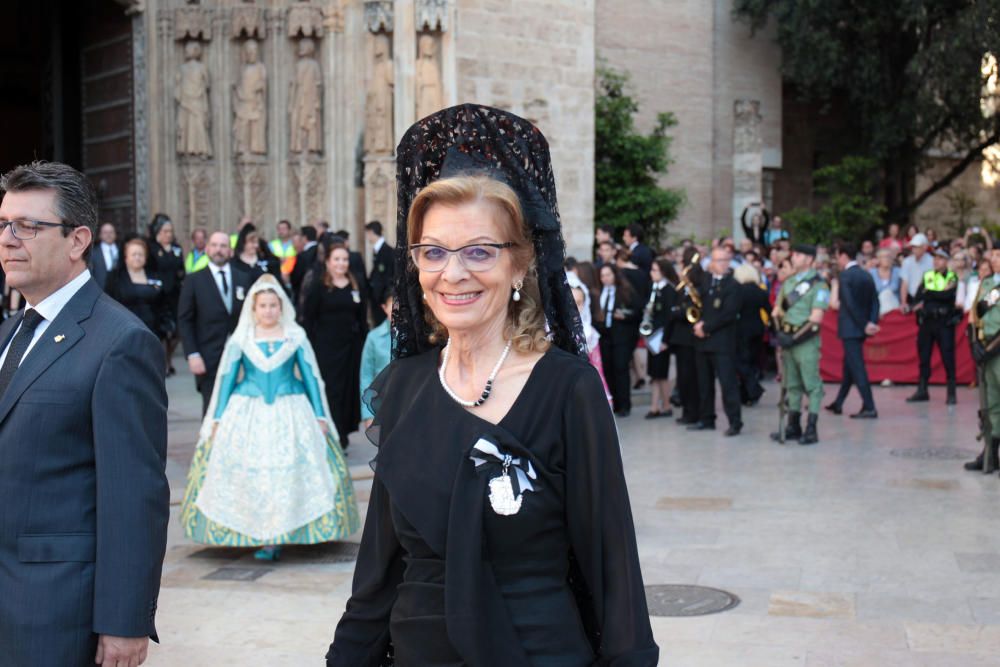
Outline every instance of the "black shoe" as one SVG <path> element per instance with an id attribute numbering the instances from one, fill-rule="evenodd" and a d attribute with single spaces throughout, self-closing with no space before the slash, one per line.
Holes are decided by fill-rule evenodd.
<path id="1" fill-rule="evenodd" d="M 825 406 L 825 409 L 836 415 L 842 415 L 842 410 L 841 406 L 834 402 Z"/>
<path id="2" fill-rule="evenodd" d="M 867 410 L 863 409 L 857 413 L 850 415 L 850 419 L 878 419 L 878 414 L 876 410 Z"/>
<path id="3" fill-rule="evenodd" d="M 811 445 L 818 442 L 817 424 L 818 414 L 808 414 L 807 426 L 802 436 L 799 440 L 799 445 Z"/>
<path id="4" fill-rule="evenodd" d="M 723 434 L 728 437 L 736 436 L 740 434 L 742 427 L 742 422 L 738 422 L 734 424 L 731 424 L 727 430 Z"/>
<path id="5" fill-rule="evenodd" d="M 615 415 L 622 418 L 626 418 L 630 416 L 630 410 L 626 409 L 624 410 L 619 410 L 614 412 Z"/>
<path id="6" fill-rule="evenodd" d="M 984 457 L 985 452 L 981 452 L 974 461 L 966 462 L 964 468 L 970 471 L 981 471 L 987 474 L 994 472 L 998 469 L 998 454 L 1000 454 L 1000 439 L 994 437 L 991 442 L 991 452 L 992 464 L 988 469 L 984 469 L 985 464 Z"/>
<path id="7" fill-rule="evenodd" d="M 957 401 L 955 384 L 949 384 L 947 391 L 946 405 L 956 405 Z"/>
<path id="8" fill-rule="evenodd" d="M 965 462 L 963 466 L 965 470 L 972 471 L 982 471 L 984 466 L 984 456 L 981 452 L 974 461 Z"/>
<path id="9" fill-rule="evenodd" d="M 687 426 L 687 430 L 690 431 L 715 430 L 715 426 L 714 422 L 706 422 L 700 421 L 693 424 Z"/>
<path id="10" fill-rule="evenodd" d="M 646 383 L 644 379 L 639 379 L 632 387 L 633 390 L 638 390 L 644 387 Z"/>
<path id="11" fill-rule="evenodd" d="M 906 402 L 925 402 L 930 400 L 930 398 L 927 389 L 927 382 L 922 380 L 921 380 L 915 393 L 906 398 Z"/>
<path id="12" fill-rule="evenodd" d="M 698 423 L 698 419 L 694 419 L 683 416 L 676 418 L 676 423 L 680 425 L 689 425 Z"/>
<path id="13" fill-rule="evenodd" d="M 673 416 L 672 410 L 668 410 L 664 411 L 649 411 L 644 417 L 644 419 L 651 419 L 671 417 Z"/>

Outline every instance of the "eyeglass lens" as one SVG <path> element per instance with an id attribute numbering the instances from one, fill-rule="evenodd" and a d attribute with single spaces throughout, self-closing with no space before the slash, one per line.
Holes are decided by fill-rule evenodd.
<path id="1" fill-rule="evenodd" d="M 470 271 L 484 271 L 494 267 L 499 256 L 500 248 L 482 245 L 471 245 L 453 251 L 437 246 L 423 246 L 413 249 L 412 254 L 415 263 L 420 271 L 435 272 L 443 270 L 446 266 L 452 254 L 457 254 L 464 267 Z"/>

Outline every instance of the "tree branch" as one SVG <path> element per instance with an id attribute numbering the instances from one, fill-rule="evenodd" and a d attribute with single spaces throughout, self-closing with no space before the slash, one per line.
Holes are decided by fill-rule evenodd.
<path id="1" fill-rule="evenodd" d="M 1000 131 L 998 131 L 972 149 L 941 178 L 935 182 L 923 192 L 912 200 L 903 210 L 907 216 L 917 209 L 933 195 L 949 185 L 967 168 L 981 156 L 986 149 L 995 144 L 1000 143 Z"/>

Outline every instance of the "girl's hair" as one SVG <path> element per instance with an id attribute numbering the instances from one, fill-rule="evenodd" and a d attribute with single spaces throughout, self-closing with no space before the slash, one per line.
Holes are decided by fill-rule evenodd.
<path id="1" fill-rule="evenodd" d="M 407 219 L 407 241 L 411 246 L 420 242 L 425 215 L 435 205 L 455 207 L 471 204 L 481 204 L 489 210 L 500 232 L 500 241 L 513 243 L 509 250 L 511 274 L 525 273 L 519 301 L 508 300 L 505 336 L 513 341 L 514 348 L 522 352 L 545 352 L 549 346 L 537 277 L 535 252 L 531 233 L 525 222 L 518 196 L 508 185 L 489 177 L 476 175 L 451 177 L 438 180 L 425 187 L 412 202 Z M 447 340 L 448 332 L 436 319 L 429 308 L 425 308 L 425 318 L 432 331 L 430 342 L 437 344 Z M 407 270 L 418 271 L 410 259 Z"/>

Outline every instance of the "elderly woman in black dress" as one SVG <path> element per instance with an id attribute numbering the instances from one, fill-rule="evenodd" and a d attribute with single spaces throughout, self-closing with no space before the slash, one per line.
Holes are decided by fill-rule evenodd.
<path id="1" fill-rule="evenodd" d="M 396 303 L 393 314 L 394 360 L 367 390 L 376 414 L 369 435 L 379 448 L 369 508 L 351 596 L 326 658 L 330 666 L 588 667 L 593 665 L 654 666 L 658 657 L 649 622 L 615 424 L 597 372 L 589 364 L 578 313 L 562 269 L 564 255 L 547 146 L 541 134 L 527 121 L 489 107 L 465 105 L 441 111 L 411 127 L 398 149 L 400 219 Z"/>
<path id="2" fill-rule="evenodd" d="M 122 250 L 123 261 L 109 277 L 106 289 L 109 294 L 139 318 L 153 333 L 162 338 L 164 334 L 163 330 L 169 317 L 168 306 L 163 288 L 163 283 L 158 277 L 147 270 L 149 252 L 146 242 L 140 238 L 134 238 L 126 242 Z"/>

